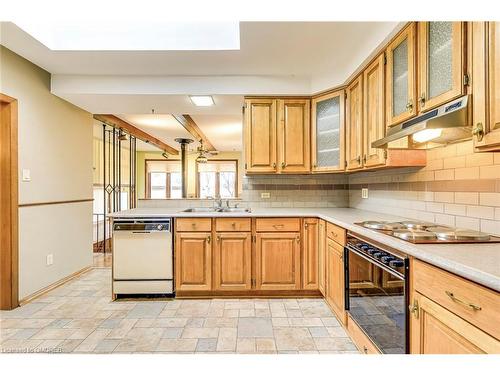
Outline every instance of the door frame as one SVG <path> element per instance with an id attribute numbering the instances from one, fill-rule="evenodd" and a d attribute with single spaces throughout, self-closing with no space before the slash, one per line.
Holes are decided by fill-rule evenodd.
<path id="1" fill-rule="evenodd" d="M 18 103 L 16 99 L 1 93 L 0 94 L 0 197 L 0 248 L 1 270 L 0 289 L 1 293 L 0 304 L 0 310 L 11 310 L 19 306 L 18 293 L 18 248 L 19 244 L 18 233 Z"/>

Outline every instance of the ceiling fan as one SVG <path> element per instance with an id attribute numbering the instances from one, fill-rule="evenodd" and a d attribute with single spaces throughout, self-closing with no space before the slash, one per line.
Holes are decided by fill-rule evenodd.
<path id="1" fill-rule="evenodd" d="M 200 145 L 193 151 L 189 153 L 192 154 L 198 154 L 196 161 L 198 163 L 207 163 L 208 159 L 209 158 L 213 156 L 218 154 L 218 151 L 210 151 L 205 148 L 202 139 L 199 140 Z"/>

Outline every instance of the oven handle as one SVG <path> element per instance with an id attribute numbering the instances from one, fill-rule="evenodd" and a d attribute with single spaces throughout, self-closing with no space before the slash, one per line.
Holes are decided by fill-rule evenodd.
<path id="1" fill-rule="evenodd" d="M 361 257 L 369 262 L 382 269 L 388 272 L 399 279 L 404 281 L 406 276 L 402 274 L 379 262 L 377 262 L 363 254 L 353 247 L 348 244 L 347 244 L 345 248 L 349 251 L 350 251 Z"/>

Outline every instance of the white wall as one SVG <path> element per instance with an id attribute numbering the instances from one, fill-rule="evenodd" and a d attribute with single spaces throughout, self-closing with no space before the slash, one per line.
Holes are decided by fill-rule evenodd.
<path id="1" fill-rule="evenodd" d="M 92 115 L 50 93 L 50 74 L 4 47 L 0 47 L 0 92 L 18 99 L 19 114 L 19 204 L 75 200 L 92 198 Z M 19 298 L 21 299 L 91 264 L 92 260 L 92 202 L 19 207 Z M 21 169 L 31 169 L 31 182 L 22 182 Z M 54 254 L 54 264 L 46 267 L 46 254 Z"/>

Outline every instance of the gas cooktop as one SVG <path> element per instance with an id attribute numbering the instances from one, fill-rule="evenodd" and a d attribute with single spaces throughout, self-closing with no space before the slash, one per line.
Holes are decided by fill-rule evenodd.
<path id="1" fill-rule="evenodd" d="M 495 243 L 500 242 L 500 237 L 496 237 L 482 232 L 477 231 L 446 226 L 420 221 L 410 221 L 389 222 L 387 221 L 365 221 L 356 224 L 369 229 L 380 231 L 397 238 L 410 242 L 418 244 L 433 243 Z"/>

